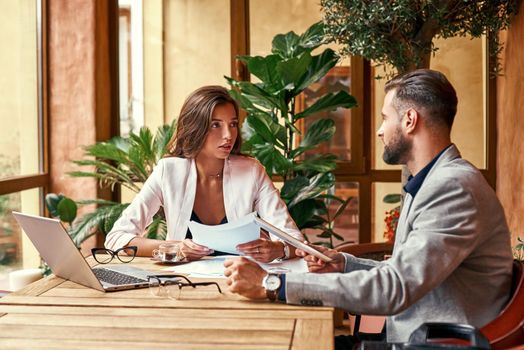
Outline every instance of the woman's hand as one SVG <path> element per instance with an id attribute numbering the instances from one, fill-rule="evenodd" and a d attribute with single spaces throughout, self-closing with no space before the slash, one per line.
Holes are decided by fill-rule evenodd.
<path id="1" fill-rule="evenodd" d="M 253 241 L 238 245 L 236 248 L 239 252 L 252 257 L 256 260 L 261 262 L 266 263 L 270 262 L 278 258 L 281 258 L 285 256 L 284 247 L 284 243 L 279 241 L 272 241 L 268 235 L 264 235 L 259 239 Z"/>
<path id="2" fill-rule="evenodd" d="M 310 272 L 324 273 L 333 272 L 344 272 L 345 266 L 345 260 L 344 255 L 333 249 L 328 249 L 324 247 L 320 246 L 311 246 L 311 247 L 329 257 L 334 260 L 328 263 L 300 249 L 296 249 L 296 255 L 303 258 L 307 262 L 308 268 Z"/>
<path id="3" fill-rule="evenodd" d="M 215 251 L 204 246 L 197 244 L 190 239 L 185 239 L 182 241 L 180 241 L 180 251 L 184 258 L 190 261 L 197 260 L 205 256 L 212 254 Z"/>

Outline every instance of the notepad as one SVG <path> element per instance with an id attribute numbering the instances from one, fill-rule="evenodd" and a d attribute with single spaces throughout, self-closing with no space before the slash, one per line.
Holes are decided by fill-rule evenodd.
<path id="1" fill-rule="evenodd" d="M 249 242 L 260 238 L 260 227 L 255 223 L 256 212 L 253 212 L 235 221 L 219 225 L 206 225 L 198 223 L 194 221 L 190 221 L 188 225 L 195 243 L 205 246 L 216 251 L 225 252 L 231 254 L 240 254 L 236 249 L 237 245 Z"/>

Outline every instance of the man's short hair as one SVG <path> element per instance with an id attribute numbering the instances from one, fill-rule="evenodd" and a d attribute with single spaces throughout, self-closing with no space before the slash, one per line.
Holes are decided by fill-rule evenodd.
<path id="1" fill-rule="evenodd" d="M 419 69 L 398 76 L 389 81 L 385 86 L 385 92 L 387 93 L 392 90 L 396 92 L 393 104 L 398 113 L 402 113 L 412 105 L 419 108 L 423 108 L 428 118 L 428 123 L 443 124 L 451 129 L 454 119 L 456 113 L 458 100 L 455 90 L 443 73 L 428 69 Z"/>

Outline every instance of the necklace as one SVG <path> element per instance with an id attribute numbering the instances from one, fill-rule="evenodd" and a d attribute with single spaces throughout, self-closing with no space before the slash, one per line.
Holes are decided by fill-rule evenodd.
<path id="1" fill-rule="evenodd" d="M 206 175 L 211 178 L 214 178 L 218 179 L 222 177 L 222 174 L 220 173 L 216 174 L 210 175 Z"/>

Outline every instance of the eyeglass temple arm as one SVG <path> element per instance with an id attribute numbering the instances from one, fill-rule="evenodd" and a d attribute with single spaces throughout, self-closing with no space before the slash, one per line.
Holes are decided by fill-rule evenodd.
<path id="1" fill-rule="evenodd" d="M 163 275 L 150 275 L 146 277 L 151 278 L 182 278 L 188 282 L 189 284 L 193 284 L 192 283 L 187 277 L 182 275 L 165 274 Z"/>
<path id="2" fill-rule="evenodd" d="M 190 283 L 195 287 L 199 285 L 205 286 L 210 285 L 215 285 L 218 289 L 221 294 L 222 292 L 220 286 L 215 282 L 199 282 L 195 283 Z"/>

